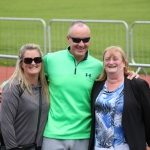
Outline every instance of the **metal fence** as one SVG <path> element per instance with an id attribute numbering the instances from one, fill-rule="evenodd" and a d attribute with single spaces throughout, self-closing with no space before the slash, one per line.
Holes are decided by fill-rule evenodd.
<path id="1" fill-rule="evenodd" d="M 18 52 L 21 46 L 27 43 L 38 43 L 41 47 L 44 53 L 46 53 L 46 24 L 44 20 L 39 18 L 8 18 L 0 17 L 0 58 L 9 58 L 16 59 L 17 57 L 17 53 L 15 52 Z"/>
<path id="2" fill-rule="evenodd" d="M 130 62 L 132 62 L 128 65 L 132 66 L 137 67 L 137 73 L 141 71 L 145 73 L 143 74 L 148 74 L 146 73 L 150 72 L 150 21 L 136 21 L 131 24 L 131 25 L 129 33 L 130 41 L 130 55 L 131 57 Z"/>
<path id="3" fill-rule="evenodd" d="M 102 58 L 102 54 L 104 50 L 107 47 L 111 45 L 118 45 L 122 47 L 125 51 L 128 58 L 128 26 L 126 22 L 119 20 L 80 20 L 86 22 L 90 28 L 91 32 L 90 46 L 89 50 L 91 55 L 101 60 Z M 68 29 L 71 23 L 77 20 L 67 19 L 53 19 L 49 21 L 48 26 L 48 42 L 49 52 L 52 52 L 60 50 L 66 49 L 68 45 L 66 38 L 66 37 L 68 33 Z"/>
<path id="4" fill-rule="evenodd" d="M 80 20 L 87 23 L 91 30 L 91 37 L 90 46 L 89 50 L 91 55 L 101 60 L 102 58 L 102 54 L 105 48 L 112 45 L 117 45 L 122 47 L 125 51 L 127 57 L 130 63 L 128 64 L 132 67 L 137 67 L 137 72 L 141 71 L 145 73 L 149 72 L 150 66 L 149 61 L 150 63 L 150 21 L 137 21 L 133 22 L 129 29 L 127 22 L 120 20 Z M 65 37 L 66 37 L 68 33 L 68 29 L 71 23 L 77 20 L 71 19 L 53 19 L 49 21 L 47 27 L 44 20 L 39 18 L 6 18 L 0 17 L 0 58 L 9 60 L 10 59 L 16 59 L 18 51 L 23 44 L 30 43 L 36 43 L 40 45 L 45 55 L 48 52 L 54 52 L 60 50 L 66 49 L 68 45 L 67 41 Z M 0 61 L 0 65 L 7 64 L 4 60 Z"/>

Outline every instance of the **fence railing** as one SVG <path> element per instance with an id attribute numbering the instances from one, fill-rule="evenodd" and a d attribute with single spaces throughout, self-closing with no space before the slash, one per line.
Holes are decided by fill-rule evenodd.
<path id="1" fill-rule="evenodd" d="M 121 20 L 80 20 L 87 23 L 90 28 L 91 32 L 90 47 L 90 54 L 95 57 L 99 59 L 101 59 L 102 54 L 105 48 L 109 45 L 121 45 L 125 51 L 128 58 L 128 27 L 127 23 Z M 49 52 L 52 52 L 64 49 L 65 48 L 69 45 L 68 44 L 65 37 L 67 36 L 69 27 L 72 22 L 77 21 L 73 19 L 53 19 L 49 21 L 48 26 L 48 42 Z"/>
<path id="2" fill-rule="evenodd" d="M 68 45 L 67 41 L 65 37 L 66 37 L 68 33 L 68 29 L 72 21 L 77 21 L 74 19 L 53 19 L 48 22 L 48 26 L 43 19 L 37 18 L 8 18 L 0 17 L 0 58 L 5 59 L 3 58 L 10 59 L 17 59 L 16 53 L 17 55 L 19 48 L 23 45 L 27 43 L 35 43 L 39 44 L 42 49 L 44 54 L 48 52 L 54 52 L 59 50 L 66 49 Z M 102 54 L 105 48 L 112 45 L 117 45 L 122 47 L 125 51 L 127 57 L 130 63 L 128 64 L 132 67 L 138 67 L 137 72 L 144 68 L 150 68 L 150 21 L 137 21 L 133 22 L 129 28 L 127 22 L 120 20 L 80 20 L 87 23 L 90 28 L 91 32 L 90 48 L 89 50 L 91 55 L 101 60 L 102 58 Z"/>
<path id="3" fill-rule="evenodd" d="M 150 21 L 136 21 L 131 24 L 131 25 L 129 33 L 130 37 L 130 49 L 131 63 L 129 65 L 133 67 L 137 67 L 138 68 L 137 71 L 138 72 L 142 69 L 145 74 L 147 74 L 144 68 L 149 68 L 150 66 Z"/>
<path id="4" fill-rule="evenodd" d="M 43 19 L 39 18 L 10 18 L 0 17 L 0 58 L 13 58 L 11 59 L 17 58 L 12 55 L 16 55 L 18 51 L 21 46 L 27 43 L 38 43 L 41 47 L 44 53 L 45 55 L 47 51 L 46 44 L 46 39 L 47 41 L 46 35 L 47 37 L 46 28 L 46 23 Z"/>

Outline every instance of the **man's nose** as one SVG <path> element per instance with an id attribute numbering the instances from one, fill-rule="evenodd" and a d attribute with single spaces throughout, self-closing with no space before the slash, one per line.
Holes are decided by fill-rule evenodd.
<path id="1" fill-rule="evenodd" d="M 82 40 L 77 44 L 81 45 L 84 45 L 84 42 Z"/>

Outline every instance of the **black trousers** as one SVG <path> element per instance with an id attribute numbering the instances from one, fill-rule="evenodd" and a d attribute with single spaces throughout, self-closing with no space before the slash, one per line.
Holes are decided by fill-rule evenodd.
<path id="1" fill-rule="evenodd" d="M 0 142 L 3 147 L 4 145 L 4 141 L 3 140 L 2 133 L 0 133 L 0 137 L 1 141 Z"/>

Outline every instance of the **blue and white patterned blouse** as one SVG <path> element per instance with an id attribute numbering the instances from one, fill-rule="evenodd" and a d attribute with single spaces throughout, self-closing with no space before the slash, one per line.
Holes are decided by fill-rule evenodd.
<path id="1" fill-rule="evenodd" d="M 102 90 L 99 94 L 96 100 L 95 105 L 95 115 L 96 119 L 95 126 L 95 149 L 99 150 L 103 149 L 107 149 L 116 150 L 116 146 L 117 147 L 125 145 L 124 150 L 129 150 L 128 146 L 124 137 L 124 132 L 122 126 L 122 116 L 124 101 L 124 83 L 117 89 L 111 92 L 109 92 L 106 86 L 106 82 Z"/>

